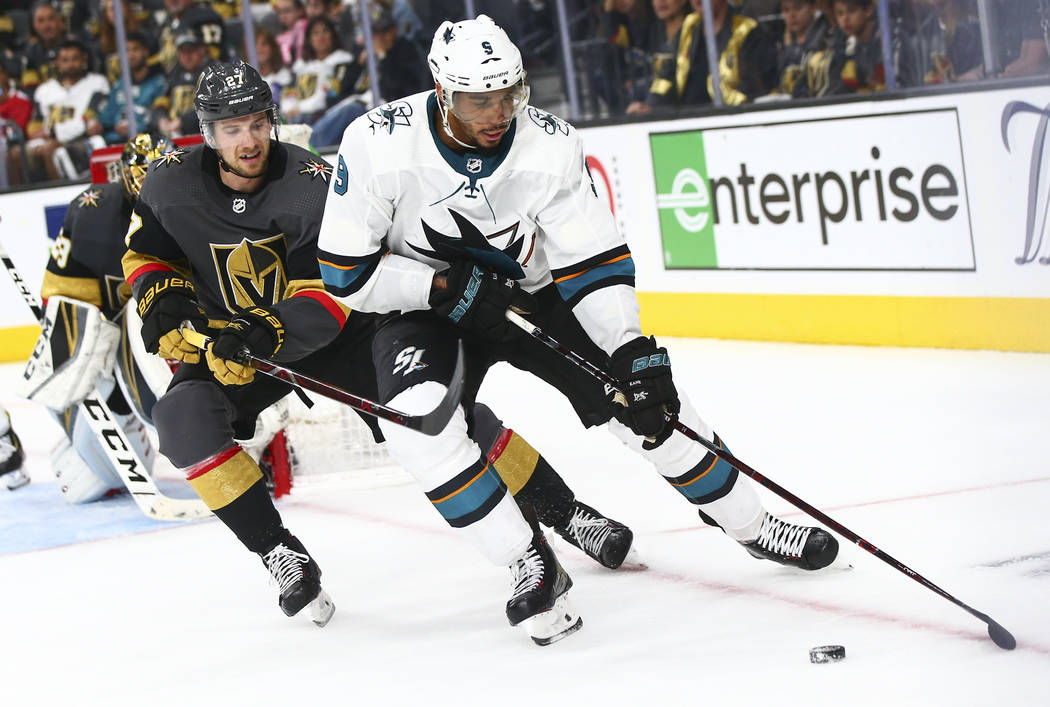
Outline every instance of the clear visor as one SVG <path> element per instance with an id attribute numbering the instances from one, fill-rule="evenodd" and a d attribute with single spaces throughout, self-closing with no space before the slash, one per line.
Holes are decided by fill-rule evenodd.
<path id="1" fill-rule="evenodd" d="M 529 100 L 530 88 L 523 78 L 511 87 L 480 93 L 475 93 L 458 91 L 450 92 L 445 96 L 446 108 L 461 122 L 484 126 L 508 123 L 525 109 Z"/>
<path id="2" fill-rule="evenodd" d="M 229 148 L 234 148 L 247 143 L 255 143 L 270 139 L 272 129 L 275 137 L 277 123 L 276 108 L 272 107 L 266 110 L 251 115 L 223 120 L 202 122 L 200 126 L 201 132 L 206 144 L 213 149 L 218 150 Z"/>

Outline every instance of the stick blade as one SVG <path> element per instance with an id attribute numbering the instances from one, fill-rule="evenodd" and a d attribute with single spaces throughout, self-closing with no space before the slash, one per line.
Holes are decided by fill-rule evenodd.
<path id="1" fill-rule="evenodd" d="M 1012 650 L 1016 648 L 1016 640 L 1010 632 L 993 620 L 988 619 L 988 632 L 989 636 L 996 645 L 1002 649 L 1007 650 Z"/>
<path id="2" fill-rule="evenodd" d="M 453 375 L 442 401 L 431 411 L 412 420 L 413 424 L 406 425 L 428 436 L 434 436 L 443 431 L 460 403 L 464 385 L 465 366 L 463 345 L 461 341 L 457 344 L 457 357 Z"/>

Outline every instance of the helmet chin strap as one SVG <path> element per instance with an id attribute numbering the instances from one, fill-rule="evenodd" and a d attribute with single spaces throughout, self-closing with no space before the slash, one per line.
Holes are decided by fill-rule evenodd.
<path id="1" fill-rule="evenodd" d="M 456 136 L 450 126 L 448 118 L 448 108 L 445 104 L 443 95 L 442 99 L 438 101 L 438 105 L 444 131 L 451 139 L 464 148 L 471 150 L 479 150 L 478 146 L 465 143 Z"/>

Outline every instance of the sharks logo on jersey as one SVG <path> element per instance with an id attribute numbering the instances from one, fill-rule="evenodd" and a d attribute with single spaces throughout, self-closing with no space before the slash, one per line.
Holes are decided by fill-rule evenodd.
<path id="1" fill-rule="evenodd" d="M 452 209 L 447 209 L 458 229 L 458 235 L 446 235 L 433 228 L 425 221 L 421 220 L 424 233 L 431 249 L 427 249 L 409 242 L 409 246 L 417 252 L 431 258 L 448 262 L 470 260 L 483 265 L 509 278 L 522 279 L 526 277 L 524 270 L 535 249 L 535 233 L 528 239 L 524 234 L 518 235 L 520 220 L 508 227 L 487 235 L 482 233 L 469 219 Z M 524 248 L 526 240 L 530 241 L 528 249 Z M 504 242 L 508 245 L 502 248 L 497 245 Z"/>
<path id="2" fill-rule="evenodd" d="M 226 308 L 232 313 L 255 305 L 266 306 L 275 304 L 283 299 L 288 283 L 285 267 L 287 248 L 284 233 L 258 242 L 243 239 L 238 245 L 212 244 L 211 249 Z"/>
<path id="3" fill-rule="evenodd" d="M 380 106 L 365 115 L 370 123 L 369 127 L 374 135 L 378 131 L 391 134 L 397 126 L 411 126 L 410 118 L 414 112 L 410 104 L 404 101 L 397 101 Z"/>

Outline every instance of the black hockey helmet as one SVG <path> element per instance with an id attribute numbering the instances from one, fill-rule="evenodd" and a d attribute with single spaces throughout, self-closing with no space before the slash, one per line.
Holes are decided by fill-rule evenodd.
<path id="1" fill-rule="evenodd" d="M 131 203 L 138 199 L 149 164 L 163 155 L 176 149 L 174 144 L 167 138 L 153 135 L 147 132 L 143 132 L 130 139 L 125 145 L 120 158 L 121 179 L 125 196 Z"/>
<path id="2" fill-rule="evenodd" d="M 194 101 L 194 107 L 201 126 L 201 131 L 209 147 L 216 148 L 211 123 L 266 111 L 276 132 L 278 118 L 277 110 L 270 87 L 255 68 L 240 59 L 234 63 L 216 62 L 205 67 L 198 80 Z"/>

